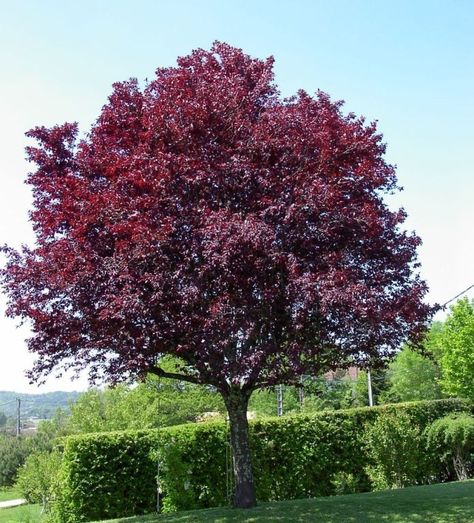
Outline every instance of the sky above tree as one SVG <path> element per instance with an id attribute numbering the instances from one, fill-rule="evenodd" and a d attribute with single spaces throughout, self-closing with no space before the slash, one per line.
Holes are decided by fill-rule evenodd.
<path id="1" fill-rule="evenodd" d="M 141 81 L 153 77 L 156 67 L 173 65 L 177 56 L 187 54 L 196 47 L 208 48 L 215 39 L 226 41 L 259 58 L 274 55 L 276 80 L 284 96 L 293 94 L 300 86 L 311 93 L 321 88 L 335 99 L 345 99 L 345 109 L 379 121 L 378 127 L 388 144 L 387 161 L 397 164 L 399 182 L 406 189 L 392 200 L 393 207 L 403 205 L 408 213 L 407 228 L 416 230 L 424 242 L 420 249 L 421 273 L 430 286 L 429 301 L 443 302 L 472 283 L 471 265 L 474 252 L 471 229 L 474 213 L 471 201 L 474 187 L 471 154 L 473 137 L 474 38 L 472 34 L 474 7 L 470 1 L 445 3 L 428 1 L 395 3 L 299 1 L 225 2 L 204 0 L 200 2 L 182 1 L 173 5 L 149 1 L 64 3 L 27 1 L 11 5 L 0 21 L 0 64 L 4 81 L 0 83 L 0 112 L 3 122 L 0 132 L 0 242 L 16 246 L 33 241 L 28 219 L 31 197 L 23 182 L 29 169 L 23 148 L 29 143 L 23 132 L 36 125 L 51 125 L 76 119 L 83 131 L 94 121 L 111 90 L 111 83 L 134 76 Z M 15 328 L 14 322 L 1 317 L 0 389 L 29 390 L 23 371 L 32 364 L 23 342 L 28 330 Z M 84 388 L 85 382 L 52 379 L 41 390 Z"/>

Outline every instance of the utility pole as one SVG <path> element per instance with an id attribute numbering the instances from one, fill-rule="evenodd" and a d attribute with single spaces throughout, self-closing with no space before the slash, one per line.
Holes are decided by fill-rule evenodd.
<path id="1" fill-rule="evenodd" d="M 283 389 L 281 384 L 277 386 L 277 391 L 276 389 L 277 395 L 277 415 L 282 417 L 283 413 Z"/>
<path id="2" fill-rule="evenodd" d="M 19 398 L 17 398 L 17 413 L 16 432 L 16 436 L 19 437 L 20 437 L 21 429 L 21 399 Z"/>
<path id="3" fill-rule="evenodd" d="M 372 383 L 371 374 L 370 370 L 367 371 L 368 387 L 368 392 L 369 406 L 371 407 L 373 406 L 373 402 Z"/>
<path id="4" fill-rule="evenodd" d="M 304 394 L 303 376 L 301 376 L 300 379 L 300 386 L 298 389 L 298 394 L 299 398 L 300 408 L 303 408 L 304 406 L 305 395 Z"/>
<path id="5" fill-rule="evenodd" d="M 303 387 L 302 387 L 298 389 L 298 393 L 300 406 L 302 409 L 304 406 L 304 391 Z"/>

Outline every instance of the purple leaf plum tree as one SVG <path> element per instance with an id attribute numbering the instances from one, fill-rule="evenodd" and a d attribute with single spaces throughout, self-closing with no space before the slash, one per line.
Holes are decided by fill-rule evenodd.
<path id="1" fill-rule="evenodd" d="M 417 273 L 416 249 L 420 238 L 401 229 L 406 213 L 390 211 L 382 197 L 397 190 L 395 169 L 384 160 L 385 145 L 375 125 L 341 111 L 342 102 L 333 102 L 323 91 L 311 96 L 302 90 L 289 99 L 282 99 L 273 81 L 273 59 L 255 60 L 238 49 L 217 41 L 210 50 L 197 50 L 178 60 L 176 67 L 158 69 L 154 80 L 141 89 L 136 79 L 114 84 L 111 96 L 89 133 L 79 140 L 77 124 L 68 123 L 51 128 L 38 127 L 26 133 L 38 143 L 26 150 L 35 167 L 28 179 L 34 198 L 31 220 L 36 236 L 36 244 L 18 251 L 6 246 L 7 260 L 0 276 L 9 299 L 8 315 L 32 322 L 29 350 L 38 357 L 29 377 L 34 380 L 64 368 L 88 369 L 91 380 L 104 379 L 113 382 L 153 374 L 216 387 L 222 396 L 229 414 L 234 460 L 236 507 L 251 507 L 255 502 L 246 413 L 251 391 L 280 383 L 295 383 L 299 376 L 345 365 L 369 365 L 391 356 L 405 339 L 420 337 L 432 309 L 422 302 L 427 287 Z M 179 358 L 180 366 L 171 373 L 159 365 L 166 354 Z"/>

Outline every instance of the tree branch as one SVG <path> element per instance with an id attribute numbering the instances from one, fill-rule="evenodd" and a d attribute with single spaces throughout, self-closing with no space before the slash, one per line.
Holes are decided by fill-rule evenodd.
<path id="1" fill-rule="evenodd" d="M 163 370 L 162 368 L 153 366 L 149 370 L 149 372 L 158 376 L 159 377 L 174 379 L 182 381 L 186 381 L 191 383 L 203 385 L 204 383 L 200 381 L 197 377 L 183 374 L 168 372 Z"/>

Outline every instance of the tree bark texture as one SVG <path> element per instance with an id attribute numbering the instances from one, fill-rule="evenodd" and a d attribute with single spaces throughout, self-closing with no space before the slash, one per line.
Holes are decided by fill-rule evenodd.
<path id="1" fill-rule="evenodd" d="M 458 449 L 453 459 L 453 463 L 456 475 L 459 481 L 463 481 L 469 479 L 469 475 L 466 460 L 463 455 L 462 451 Z"/>
<path id="2" fill-rule="evenodd" d="M 256 503 L 249 439 L 249 429 L 247 417 L 247 410 L 250 394 L 244 392 L 239 389 L 235 389 L 223 397 L 228 411 L 230 427 L 230 434 L 233 457 L 233 461 L 235 488 L 233 502 L 233 506 L 237 508 L 247 508 L 254 507 Z"/>

